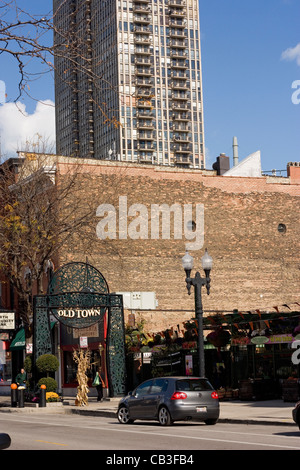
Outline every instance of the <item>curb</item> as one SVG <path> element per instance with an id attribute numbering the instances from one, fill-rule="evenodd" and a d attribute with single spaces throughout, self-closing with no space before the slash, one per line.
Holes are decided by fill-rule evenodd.
<path id="1" fill-rule="evenodd" d="M 264 420 L 252 419 L 248 419 L 228 418 L 219 418 L 218 422 L 224 423 L 237 424 L 241 424 L 241 423 L 249 425 L 263 425 L 282 426 L 297 426 L 296 423 L 292 422 L 269 421 Z"/>
<path id="2" fill-rule="evenodd" d="M 74 414 L 87 416 L 98 417 L 109 417 L 116 418 L 117 416 L 117 410 L 96 410 L 96 411 L 81 409 L 77 409 L 71 408 L 73 409 L 65 410 L 64 413 L 67 414 Z"/>

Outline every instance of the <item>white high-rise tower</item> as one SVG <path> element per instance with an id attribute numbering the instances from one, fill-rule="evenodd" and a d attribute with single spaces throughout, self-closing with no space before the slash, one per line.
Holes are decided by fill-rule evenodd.
<path id="1" fill-rule="evenodd" d="M 81 67 L 74 67 L 71 60 L 61 57 L 56 57 L 55 68 L 57 153 L 71 156 L 88 157 L 164 165 L 205 168 L 199 12 L 198 0 L 54 0 L 55 36 L 55 44 L 67 49 L 65 36 L 67 32 L 70 43 L 83 51 Z"/>

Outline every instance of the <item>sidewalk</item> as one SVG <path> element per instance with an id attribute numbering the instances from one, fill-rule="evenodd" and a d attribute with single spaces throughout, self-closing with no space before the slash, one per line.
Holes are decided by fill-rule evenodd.
<path id="1" fill-rule="evenodd" d="M 230 401 L 220 401 L 220 417 L 219 422 L 255 424 L 291 425 L 299 429 L 292 419 L 292 413 L 295 403 L 291 402 L 285 402 L 282 400 L 258 401 L 247 401 L 234 400 Z M 106 399 L 100 403 L 93 397 L 89 398 L 88 406 L 82 407 L 75 406 L 75 397 L 65 397 L 62 404 L 47 404 L 46 408 L 41 408 L 37 405 L 25 403 L 24 408 L 15 408 L 11 407 L 11 400 L 10 396 L 0 396 L 0 412 L 29 413 L 55 413 L 80 414 L 88 416 L 107 416 L 116 419 L 116 415 L 119 398 L 114 398 Z"/>

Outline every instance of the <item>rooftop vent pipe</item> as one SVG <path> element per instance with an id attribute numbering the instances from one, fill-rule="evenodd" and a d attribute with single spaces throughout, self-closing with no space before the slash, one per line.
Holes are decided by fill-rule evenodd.
<path id="1" fill-rule="evenodd" d="M 233 137 L 233 164 L 235 167 L 238 163 L 238 146 L 237 137 Z"/>

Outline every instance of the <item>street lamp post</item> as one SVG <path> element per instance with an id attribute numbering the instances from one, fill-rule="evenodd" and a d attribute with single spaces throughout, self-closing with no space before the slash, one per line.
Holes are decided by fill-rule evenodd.
<path id="1" fill-rule="evenodd" d="M 186 254 L 182 257 L 182 265 L 186 274 L 186 283 L 189 296 L 191 293 L 191 286 L 194 286 L 195 304 L 195 313 L 198 324 L 198 346 L 199 368 L 199 373 L 200 377 L 205 377 L 205 363 L 204 350 L 203 327 L 203 310 L 201 290 L 202 292 L 202 286 L 206 287 L 208 296 L 210 292 L 210 272 L 212 268 L 212 259 L 206 249 L 204 255 L 201 260 L 202 266 L 205 273 L 205 277 L 201 277 L 200 273 L 197 271 L 194 278 L 190 277 L 194 262 L 193 257 L 186 250 Z"/>

